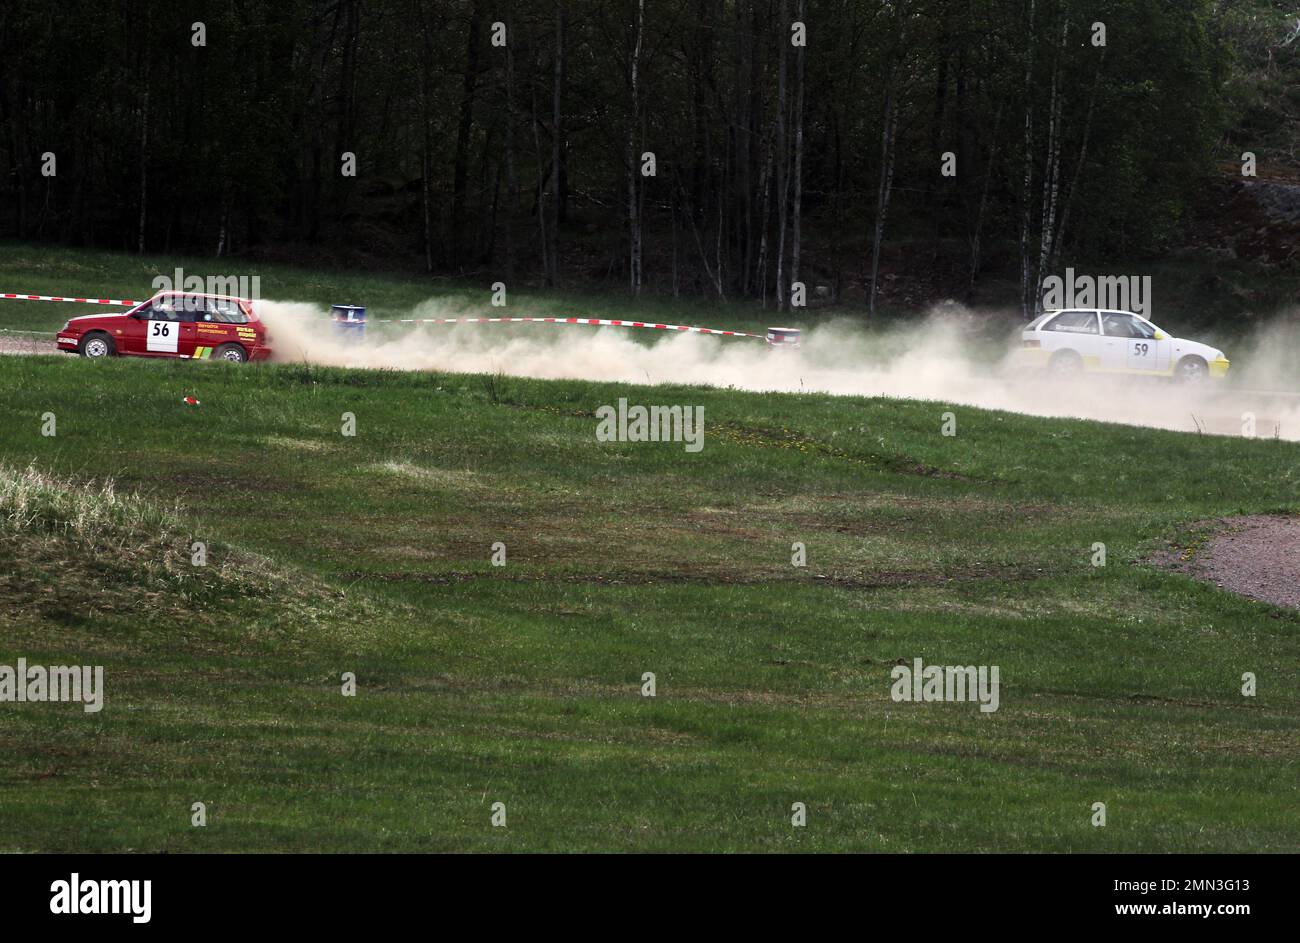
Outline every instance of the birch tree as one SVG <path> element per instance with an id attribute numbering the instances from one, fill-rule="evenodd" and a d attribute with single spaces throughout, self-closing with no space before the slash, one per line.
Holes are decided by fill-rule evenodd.
<path id="1" fill-rule="evenodd" d="M 627 199 L 629 227 L 629 285 L 632 296 L 641 294 L 642 268 L 640 196 L 639 191 L 645 184 L 641 179 L 640 155 L 636 146 L 636 134 L 639 128 L 641 119 L 639 76 L 644 14 L 644 0 L 638 0 L 634 17 L 633 44 L 630 65 L 630 79 L 631 109 L 627 132 Z"/>

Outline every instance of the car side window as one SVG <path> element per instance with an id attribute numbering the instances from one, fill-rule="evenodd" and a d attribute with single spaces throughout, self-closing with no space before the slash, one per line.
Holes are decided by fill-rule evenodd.
<path id="1" fill-rule="evenodd" d="M 187 322 L 198 322 L 209 320 L 206 316 L 206 299 L 200 296 L 182 296 L 177 299 L 178 319 Z"/>
<path id="2" fill-rule="evenodd" d="M 1088 334 L 1098 334 L 1097 316 L 1094 311 L 1076 310 L 1074 311 L 1064 311 L 1045 326 L 1044 330 Z"/>
<path id="3" fill-rule="evenodd" d="M 248 319 L 237 302 L 217 299 L 208 299 L 207 309 L 208 313 L 206 320 L 219 323 L 238 324 L 247 323 Z"/>
<path id="4" fill-rule="evenodd" d="M 1111 336 L 1130 338 L 1150 338 L 1154 336 L 1154 332 L 1132 315 L 1118 312 L 1103 312 L 1102 317 L 1103 330 L 1106 335 Z"/>
<path id="5" fill-rule="evenodd" d="M 183 320 L 182 303 L 181 299 L 173 296 L 164 296 L 153 303 L 148 313 L 144 315 L 150 320 L 156 320 L 179 321 Z"/>

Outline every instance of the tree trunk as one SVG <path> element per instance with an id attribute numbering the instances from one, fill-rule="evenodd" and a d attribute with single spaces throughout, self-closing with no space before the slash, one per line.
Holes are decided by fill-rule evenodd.
<path id="1" fill-rule="evenodd" d="M 776 270 L 776 302 L 778 311 L 786 311 L 787 303 L 784 275 L 788 195 L 788 148 L 786 122 L 787 94 L 788 52 L 791 38 L 788 0 L 780 0 L 779 31 L 778 100 L 777 125 L 777 180 L 778 220 Z"/>
<path id="2" fill-rule="evenodd" d="M 768 234 L 770 215 L 771 193 L 771 183 L 774 155 L 774 132 L 768 131 L 766 143 L 766 154 L 759 185 L 762 203 L 761 217 L 759 229 L 760 235 L 756 280 L 759 287 L 761 304 L 766 309 L 767 297 L 767 277 Z"/>
<path id="3" fill-rule="evenodd" d="M 149 116 L 149 91 L 146 86 L 143 96 L 139 166 L 140 200 L 137 237 L 137 252 L 141 254 L 145 253 L 147 214 L 147 175 L 149 146 L 148 142 Z M 148 72 L 146 66 L 146 82 Z"/>
<path id="4" fill-rule="evenodd" d="M 743 24 L 745 4 L 740 0 L 736 0 L 733 10 L 734 14 L 732 56 L 732 88 L 731 113 L 729 121 L 733 168 L 731 201 L 735 215 L 733 221 L 735 255 L 734 260 L 740 274 L 739 288 L 742 295 L 748 294 L 750 233 L 748 220 L 749 186 L 749 140 L 743 104 L 744 83 L 742 77 L 745 41 Z"/>
<path id="5" fill-rule="evenodd" d="M 843 111 L 832 110 L 830 114 L 832 127 L 833 177 L 834 183 L 831 194 L 833 231 L 837 240 L 842 229 L 843 221 L 842 195 L 844 180 L 843 138 L 845 133 L 842 131 Z M 842 282 L 842 267 L 839 253 L 833 251 L 832 260 L 833 269 L 831 290 L 834 301 L 838 304 L 841 298 Z"/>
<path id="6" fill-rule="evenodd" d="M 877 208 L 873 239 L 872 264 L 869 287 L 868 315 L 875 317 L 878 291 L 879 266 L 887 211 L 892 188 L 896 131 L 896 100 L 895 79 L 891 76 L 887 88 L 881 150 L 881 172 L 878 190 Z"/>
<path id="7" fill-rule="evenodd" d="M 552 217 L 552 230 L 550 242 L 552 284 L 559 285 L 558 227 L 563 211 L 562 180 L 563 169 L 562 140 L 562 98 L 564 74 L 564 49 L 565 5 L 564 0 L 556 2 L 556 14 L 553 123 L 552 160 L 552 183 L 554 202 Z"/>
<path id="8" fill-rule="evenodd" d="M 421 22 L 421 111 L 422 133 L 421 177 L 422 216 L 426 271 L 431 274 L 434 269 L 433 255 L 432 196 L 432 111 L 430 105 L 432 94 L 432 63 L 433 53 L 432 36 L 423 1 L 420 6 Z"/>
<path id="9" fill-rule="evenodd" d="M 144 254 L 146 246 L 146 236 L 148 197 L 148 170 L 150 103 L 150 81 L 152 58 L 150 37 L 152 32 L 151 24 L 150 7 L 146 7 L 144 30 L 145 35 L 144 54 L 143 92 L 139 168 L 140 201 L 137 234 L 137 253 Z"/>
<path id="10" fill-rule="evenodd" d="M 555 281 L 551 267 L 552 258 L 548 248 L 548 224 L 546 214 L 546 181 L 540 143 L 536 82 L 531 83 L 531 107 L 532 129 L 537 180 L 536 199 L 536 209 L 538 220 L 539 244 L 545 284 L 554 285 Z"/>
<path id="11" fill-rule="evenodd" d="M 1053 246 L 1060 189 L 1060 166 L 1062 95 L 1060 89 L 1060 72 L 1061 60 L 1068 37 L 1068 21 L 1063 21 L 1061 44 L 1053 64 L 1048 113 L 1048 132 L 1044 172 L 1040 227 L 1039 252 L 1032 282 L 1033 315 L 1037 316 L 1041 311 L 1041 285 L 1045 276 L 1049 257 L 1053 254 Z"/>
<path id="12" fill-rule="evenodd" d="M 744 129 L 746 144 L 745 182 L 746 198 L 746 249 L 744 281 L 745 294 L 750 295 L 757 281 L 761 295 L 765 296 L 765 287 L 759 280 L 755 246 L 755 227 L 754 212 L 755 193 L 765 194 L 766 180 L 761 180 L 756 191 L 752 186 L 756 162 L 763 160 L 763 120 L 761 68 L 758 53 L 757 37 L 761 35 L 762 15 L 756 2 L 749 0 L 750 26 L 746 31 L 738 23 L 738 29 L 746 38 L 749 73 L 746 123 Z M 764 234 L 761 230 L 758 238 L 762 239 Z M 765 231 L 766 219 L 761 224 Z"/>
<path id="13" fill-rule="evenodd" d="M 344 16 L 345 28 L 340 69 L 337 133 L 335 155 L 356 150 L 355 131 L 356 68 L 357 48 L 361 25 L 360 0 L 341 0 L 340 13 Z M 337 166 L 334 173 L 335 219 L 341 219 L 350 189 L 344 187 L 344 178 L 338 173 Z"/>
<path id="14" fill-rule="evenodd" d="M 791 290 L 800 277 L 801 243 L 803 136 L 804 82 L 806 47 L 800 46 L 797 56 L 796 75 L 797 88 L 795 110 L 795 125 L 792 224 L 791 267 Z M 796 17 L 800 22 L 804 21 L 805 11 L 805 0 L 798 0 Z"/>
<path id="15" fill-rule="evenodd" d="M 717 226 L 715 238 L 715 282 L 717 294 L 720 299 L 725 299 L 724 282 L 724 262 L 723 253 L 724 231 L 724 207 L 722 198 L 720 194 L 717 200 Z"/>
<path id="16" fill-rule="evenodd" d="M 906 66 L 908 14 L 904 8 L 895 14 L 901 18 L 887 78 L 881 149 L 881 173 L 878 188 L 877 206 L 872 251 L 872 265 L 868 293 L 868 313 L 872 318 L 876 313 L 876 304 L 878 293 L 879 267 L 888 208 L 892 192 L 897 128 L 897 99 L 902 81 L 902 73 Z"/>
<path id="17" fill-rule="evenodd" d="M 989 157 L 975 220 L 972 230 L 970 266 L 967 290 L 968 300 L 972 293 L 981 267 L 982 245 L 982 229 L 985 219 L 989 194 L 993 177 L 999 141 L 998 135 L 1003 109 L 1000 103 L 993 122 Z"/>
<path id="18" fill-rule="evenodd" d="M 460 102 L 454 158 L 453 183 L 451 257 L 458 262 L 464 257 L 460 247 L 471 242 L 463 230 L 467 187 L 469 142 L 473 125 L 473 110 L 476 93 L 479 62 L 480 33 L 483 15 L 480 0 L 474 0 L 469 21 L 466 43 L 466 64 L 462 79 L 462 93 Z"/>
<path id="19" fill-rule="evenodd" d="M 630 68 L 631 112 L 627 136 L 629 243 L 629 285 L 632 296 L 639 296 L 641 289 L 641 231 L 640 198 L 638 193 L 639 159 L 635 143 L 635 136 L 640 120 L 639 75 L 644 9 L 644 0 L 638 0 L 634 26 L 634 42 Z"/>
<path id="20" fill-rule="evenodd" d="M 1033 89 L 1031 84 L 1034 47 L 1034 21 L 1035 5 L 1034 0 L 1030 0 L 1028 14 L 1027 44 L 1023 88 L 1025 99 L 1025 112 L 1023 146 L 1024 176 L 1021 197 L 1021 220 L 1019 246 L 1021 277 L 1020 285 L 1022 316 L 1027 321 L 1031 319 L 1029 242 L 1031 218 L 1031 196 L 1033 163 L 1032 146 Z M 1036 301 L 1032 307 L 1036 309 Z"/>
<path id="21" fill-rule="evenodd" d="M 1086 163 L 1091 129 L 1098 91 L 1103 70 L 1106 49 L 1103 47 L 1100 54 L 1083 129 L 1077 162 L 1063 205 L 1059 227 L 1053 243 L 1053 249 L 1049 261 L 1049 268 L 1054 266 L 1066 233 L 1068 221 L 1080 179 Z"/>
<path id="22" fill-rule="evenodd" d="M 679 252 L 679 238 L 678 203 L 675 188 L 670 198 L 672 269 L 671 273 L 672 281 L 672 291 L 674 299 L 679 297 L 679 266 L 678 262 Z"/>
<path id="23" fill-rule="evenodd" d="M 694 208 L 688 207 L 688 211 L 685 215 L 691 226 L 692 234 L 697 247 L 701 262 L 708 280 L 713 284 L 720 297 L 724 294 L 722 289 L 721 272 L 717 271 L 710 265 L 707 252 L 700 234 L 699 227 L 695 220 Z M 684 188 L 679 178 L 675 177 L 675 181 L 678 191 L 682 192 Z"/>
<path id="24" fill-rule="evenodd" d="M 227 248 L 227 235 L 229 215 L 229 197 L 223 186 L 223 192 L 221 200 L 221 207 L 218 240 L 215 254 L 217 258 L 221 258 L 226 254 Z"/>
<path id="25" fill-rule="evenodd" d="M 506 133 L 505 140 L 508 194 L 505 213 L 506 217 L 505 228 L 506 252 L 505 270 L 507 283 L 512 283 L 515 269 L 515 254 L 514 221 L 518 213 L 518 186 L 514 132 L 516 122 L 514 92 L 513 51 L 514 36 L 513 31 L 512 4 L 508 4 L 505 16 L 506 32 Z"/>

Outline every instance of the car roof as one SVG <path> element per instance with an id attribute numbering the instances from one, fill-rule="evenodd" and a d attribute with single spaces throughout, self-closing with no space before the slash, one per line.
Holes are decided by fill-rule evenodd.
<path id="1" fill-rule="evenodd" d="M 1122 314 L 1134 316 L 1146 320 L 1143 316 L 1134 312 L 1122 309 L 1110 309 L 1091 307 L 1071 307 L 1073 308 L 1051 309 L 1047 309 L 1043 312 L 1044 316 L 1053 315 L 1069 311 L 1074 311 L 1091 312 L 1105 314 Z"/>
<path id="2" fill-rule="evenodd" d="M 161 290 L 155 293 L 150 300 L 165 296 L 173 296 L 178 295 L 188 297 L 199 297 L 231 301 L 247 301 L 251 303 L 252 299 L 247 299 L 236 296 L 231 296 L 171 289 L 173 290 Z"/>

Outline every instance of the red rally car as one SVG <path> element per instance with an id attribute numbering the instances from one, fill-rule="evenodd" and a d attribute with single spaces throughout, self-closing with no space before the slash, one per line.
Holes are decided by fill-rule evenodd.
<path id="1" fill-rule="evenodd" d="M 182 292 L 161 292 L 125 313 L 83 316 L 71 319 L 57 335 L 57 349 L 93 358 L 121 355 L 199 359 L 221 359 L 237 363 L 268 359 L 272 353 L 265 325 L 257 318 L 250 301 L 233 297 Z"/>

